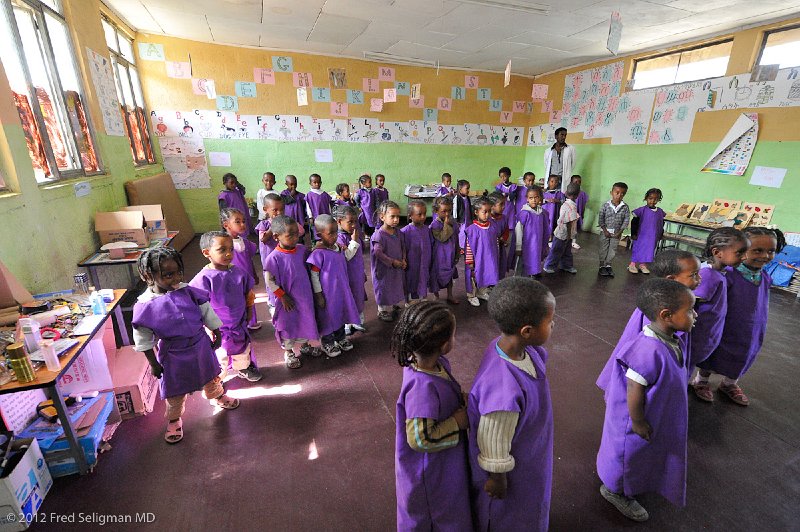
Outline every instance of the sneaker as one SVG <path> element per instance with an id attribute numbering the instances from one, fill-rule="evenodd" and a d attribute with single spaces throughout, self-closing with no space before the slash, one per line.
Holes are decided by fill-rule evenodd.
<path id="1" fill-rule="evenodd" d="M 630 264 L 627 269 L 630 273 L 635 274 L 637 274 L 639 271 L 635 264 Z"/>
<path id="2" fill-rule="evenodd" d="M 572 244 L 572 248 L 576 250 L 582 249 L 581 248 L 581 247 L 578 243 L 573 241 Z"/>
<path id="3" fill-rule="evenodd" d="M 649 513 L 633 498 L 628 498 L 623 495 L 615 493 L 608 489 L 605 485 L 601 485 L 600 490 L 601 495 L 609 502 L 613 505 L 625 516 L 632 520 L 639 522 L 643 522 L 649 519 Z"/>
<path id="4" fill-rule="evenodd" d="M 344 328 L 345 334 L 346 336 L 350 336 L 354 334 L 354 332 L 350 324 L 345 324 Z"/>
<path id="5" fill-rule="evenodd" d="M 379 311 L 378 316 L 379 320 L 386 322 L 391 322 L 395 319 L 394 318 L 393 312 L 387 311 Z"/>
<path id="6" fill-rule="evenodd" d="M 351 351 L 354 347 L 353 343 L 347 339 L 342 339 L 344 340 L 338 341 L 337 340 L 336 344 L 342 352 Z"/>
<path id="7" fill-rule="evenodd" d="M 481 293 L 479 292 L 476 297 L 481 300 L 487 301 L 489 300 L 489 296 L 487 292 Z"/>
<path id="8" fill-rule="evenodd" d="M 555 272 L 555 270 L 547 268 L 543 268 L 543 271 L 548 274 L 554 274 Z"/>
<path id="9" fill-rule="evenodd" d="M 607 267 L 603 266 L 601 266 L 598 271 L 598 275 L 601 276 L 608 276 Z"/>
<path id="10" fill-rule="evenodd" d="M 248 330 L 249 330 L 253 331 L 258 330 L 262 327 L 263 323 L 263 322 L 260 321 L 256 323 L 257 324 L 247 326 Z"/>
<path id="11" fill-rule="evenodd" d="M 367 332 L 367 328 L 360 324 L 352 324 L 350 325 L 353 331 L 355 331 L 365 333 Z"/>
<path id="12" fill-rule="evenodd" d="M 647 265 L 642 265 L 639 267 L 639 271 L 643 274 L 650 274 L 650 270 L 645 266 Z"/>
<path id="13" fill-rule="evenodd" d="M 323 353 L 321 349 L 314 347 L 309 344 L 304 344 L 300 349 L 300 354 L 303 356 L 320 357 Z"/>
<path id="14" fill-rule="evenodd" d="M 473 306 L 478 307 L 480 306 L 480 300 L 476 297 L 468 297 L 467 299 L 469 303 Z"/>
<path id="15" fill-rule="evenodd" d="M 562 268 L 562 271 L 572 274 L 577 274 L 577 269 L 573 268 Z"/>
<path id="16" fill-rule="evenodd" d="M 334 358 L 339 356 L 342 352 L 338 346 L 336 342 L 329 344 L 323 344 L 322 349 L 328 358 Z"/>
<path id="17" fill-rule="evenodd" d="M 301 367 L 302 363 L 299 357 L 292 351 L 284 351 L 284 360 L 287 368 L 292 369 L 297 369 Z"/>
<path id="18" fill-rule="evenodd" d="M 237 376 L 250 382 L 256 382 L 262 380 L 263 376 L 259 371 L 255 365 L 252 362 L 247 368 L 238 371 Z"/>
<path id="19" fill-rule="evenodd" d="M 611 266 L 607 266 L 606 269 L 607 274 L 605 274 L 609 277 L 614 277 L 615 275 L 613 270 Z"/>

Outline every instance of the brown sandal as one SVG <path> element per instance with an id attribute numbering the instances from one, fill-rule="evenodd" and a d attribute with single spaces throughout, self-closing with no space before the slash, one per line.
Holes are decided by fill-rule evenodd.
<path id="1" fill-rule="evenodd" d="M 713 392 L 707 382 L 705 383 L 692 384 L 692 387 L 696 396 L 701 400 L 710 403 L 714 401 L 714 396 Z"/>
<path id="2" fill-rule="evenodd" d="M 749 406 L 749 399 L 743 391 L 736 383 L 728 385 L 720 384 L 719 389 L 718 387 L 719 392 L 723 394 L 728 397 L 731 401 L 739 405 L 744 406 Z"/>

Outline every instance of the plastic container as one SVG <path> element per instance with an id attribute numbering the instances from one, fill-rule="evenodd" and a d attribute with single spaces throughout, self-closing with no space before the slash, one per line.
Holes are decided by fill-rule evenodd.
<path id="1" fill-rule="evenodd" d="M 10 365 L 14 371 L 18 382 L 23 383 L 27 383 L 36 379 L 35 374 L 29 357 L 24 348 L 23 343 L 17 343 L 8 345 L 6 349 Z"/>
<path id="2" fill-rule="evenodd" d="M 92 312 L 95 315 L 105 315 L 107 312 L 106 304 L 103 298 L 99 292 L 93 291 L 90 295 L 90 300 Z"/>
<path id="3" fill-rule="evenodd" d="M 85 273 L 79 273 L 74 275 L 74 279 L 73 292 L 75 295 L 89 297 L 89 284 L 88 275 Z"/>
<path id="4" fill-rule="evenodd" d="M 48 370 L 52 372 L 59 372 L 61 369 L 61 365 L 55 350 L 52 340 L 42 340 L 39 345 L 39 348 Z"/>
<path id="5" fill-rule="evenodd" d="M 28 352 L 32 352 L 38 350 L 39 344 L 42 340 L 39 323 L 37 320 L 30 318 L 20 318 L 19 323 L 20 329 L 24 336 L 24 344 Z"/>

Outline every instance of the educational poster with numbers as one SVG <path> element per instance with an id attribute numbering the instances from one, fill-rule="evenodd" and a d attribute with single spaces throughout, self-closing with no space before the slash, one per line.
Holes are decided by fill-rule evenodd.
<path id="1" fill-rule="evenodd" d="M 654 94 L 650 92 L 628 92 L 619 98 L 616 116 L 612 127 L 611 144 L 644 144 L 647 139 L 648 129 L 654 101 Z"/>
<path id="2" fill-rule="evenodd" d="M 699 109 L 707 105 L 708 92 L 697 86 L 683 86 L 679 85 L 656 91 L 655 101 L 647 144 L 674 144 L 689 143 L 695 117 Z"/>
<path id="3" fill-rule="evenodd" d="M 565 78 L 565 84 L 562 107 L 563 112 L 560 126 L 568 128 L 571 132 L 578 131 L 585 132 L 591 127 L 591 134 L 595 137 L 601 134 L 606 134 L 610 137 L 610 127 L 608 114 L 610 98 L 619 96 L 621 90 L 624 63 L 620 61 L 606 65 L 569 74 Z"/>

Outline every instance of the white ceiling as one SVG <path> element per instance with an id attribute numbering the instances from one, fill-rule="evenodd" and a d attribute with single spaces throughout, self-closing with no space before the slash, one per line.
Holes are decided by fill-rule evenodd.
<path id="1" fill-rule="evenodd" d="M 533 75 L 612 57 L 605 47 L 611 12 L 618 9 L 624 24 L 619 54 L 659 48 L 735 30 L 742 27 L 800 15 L 798 0 L 554 0 L 547 15 L 528 13 L 452 0 L 102 0 L 137 31 L 166 35 L 199 41 L 356 57 L 363 57 L 363 52 L 380 52 L 438 62 L 443 66 L 502 72 L 510 58 L 514 74 Z"/>

